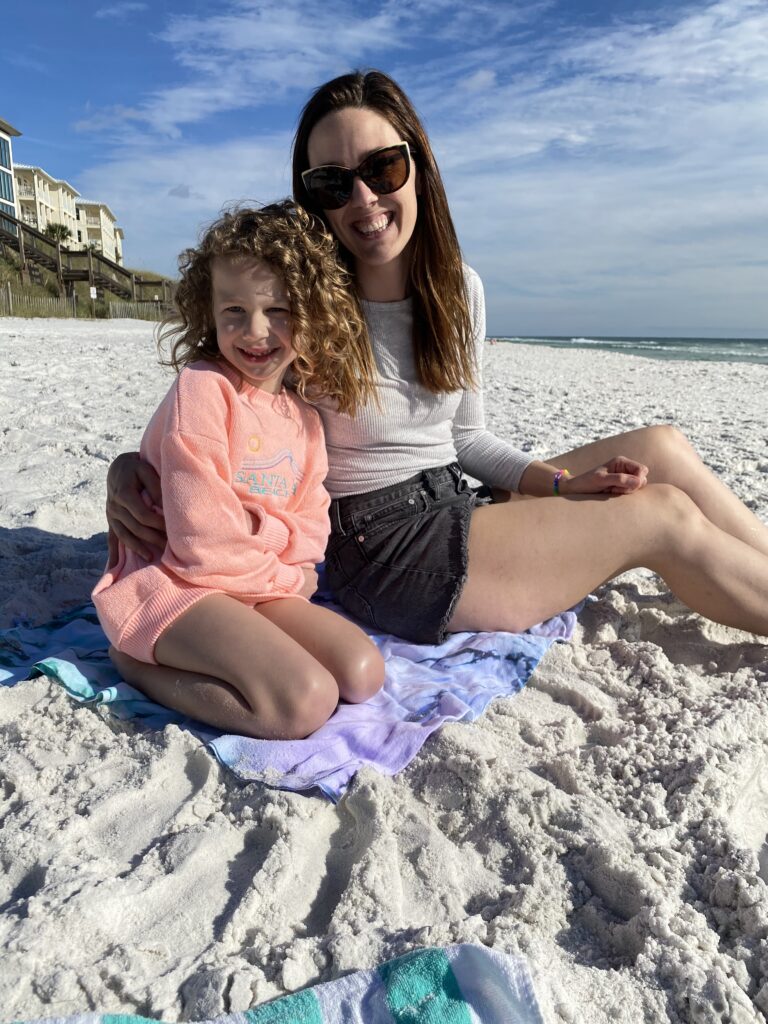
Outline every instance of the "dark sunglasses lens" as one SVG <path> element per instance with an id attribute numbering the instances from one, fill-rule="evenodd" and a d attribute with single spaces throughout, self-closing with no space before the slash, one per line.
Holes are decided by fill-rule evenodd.
<path id="1" fill-rule="evenodd" d="M 352 192 L 353 178 L 351 172 L 343 168 L 329 167 L 321 167 L 312 172 L 305 181 L 305 186 L 310 196 L 322 209 L 338 209 L 342 207 L 348 202 Z"/>
<path id="2" fill-rule="evenodd" d="M 408 162 L 405 155 L 401 149 L 394 148 L 373 154 L 362 163 L 359 168 L 359 175 L 364 182 L 371 190 L 380 195 L 390 194 L 400 189 L 407 181 L 409 170 Z"/>
<path id="3" fill-rule="evenodd" d="M 366 186 L 379 195 L 391 194 L 404 186 L 408 179 L 410 171 L 409 159 L 402 146 L 384 149 L 372 154 L 362 162 L 356 171 L 336 166 L 320 167 L 307 173 L 303 178 L 306 189 L 313 201 L 326 210 L 340 209 L 348 202 L 352 194 L 355 175 L 359 176 Z"/>

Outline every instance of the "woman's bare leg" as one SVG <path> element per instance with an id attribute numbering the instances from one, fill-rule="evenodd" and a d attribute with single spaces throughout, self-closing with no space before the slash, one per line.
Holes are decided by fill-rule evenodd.
<path id="1" fill-rule="evenodd" d="M 473 512 L 470 529 L 468 578 L 450 624 L 451 630 L 522 630 L 575 604 L 598 585 L 628 569 L 645 566 L 660 574 L 681 601 L 712 620 L 768 636 L 768 558 L 713 524 L 680 489 L 655 483 L 631 495 L 605 499 L 566 500 L 552 497 L 480 507 Z"/>
<path id="2" fill-rule="evenodd" d="M 349 703 L 357 703 L 366 700 L 381 689 L 384 679 L 384 661 L 376 646 L 359 627 L 329 609 L 304 602 L 281 599 L 259 605 L 256 610 L 292 638 L 330 672 L 336 683 L 340 696 Z"/>
<path id="3" fill-rule="evenodd" d="M 639 429 L 597 441 L 551 459 L 546 459 L 548 463 L 569 469 L 574 475 L 598 466 L 616 455 L 622 455 L 642 463 L 649 468 L 648 482 L 670 484 L 685 492 L 696 504 L 708 519 L 723 530 L 768 556 L 768 529 L 704 463 L 684 435 L 672 426 L 653 426 Z"/>
<path id="4" fill-rule="evenodd" d="M 220 729 L 263 738 L 300 738 L 318 729 L 330 716 L 338 703 L 339 691 L 332 674 L 292 638 L 263 615 L 225 595 L 209 595 L 194 605 L 164 632 L 155 646 L 155 656 L 160 665 L 145 665 L 118 654 L 113 660 L 125 678 L 153 700 Z M 307 602 L 284 599 L 298 606 L 297 615 L 312 607 Z"/>

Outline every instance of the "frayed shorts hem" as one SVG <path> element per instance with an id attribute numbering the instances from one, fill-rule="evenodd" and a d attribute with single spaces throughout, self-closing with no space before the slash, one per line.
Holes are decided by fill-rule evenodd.
<path id="1" fill-rule="evenodd" d="M 376 631 L 390 633 L 415 643 L 436 644 L 443 642 L 467 578 L 469 529 L 473 508 L 490 500 L 470 488 L 457 464 L 426 470 L 392 487 L 332 501 L 331 508 L 332 531 L 325 562 L 327 584 L 345 611 Z"/>

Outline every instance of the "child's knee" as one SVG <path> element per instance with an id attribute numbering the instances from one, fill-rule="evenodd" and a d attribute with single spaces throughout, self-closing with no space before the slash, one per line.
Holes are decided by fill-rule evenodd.
<path id="1" fill-rule="evenodd" d="M 290 681 L 279 711 L 280 723 L 277 730 L 283 738 L 292 739 L 304 738 L 314 732 L 329 720 L 337 705 L 339 698 L 339 691 L 333 676 L 320 666 L 312 666 Z"/>
<path id="2" fill-rule="evenodd" d="M 359 647 L 353 656 L 345 662 L 343 678 L 338 680 L 338 687 L 341 696 L 350 703 L 358 703 L 364 701 L 373 696 L 382 688 L 385 674 L 385 663 L 379 651 L 372 642 L 367 642 Z"/>

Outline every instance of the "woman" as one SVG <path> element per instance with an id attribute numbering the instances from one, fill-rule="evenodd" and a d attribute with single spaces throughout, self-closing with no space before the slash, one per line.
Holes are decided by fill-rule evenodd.
<path id="1" fill-rule="evenodd" d="M 389 77 L 376 71 L 342 76 L 320 87 L 302 112 L 293 149 L 294 192 L 298 202 L 325 220 L 352 272 L 370 336 L 373 384 L 368 404 L 352 419 L 320 399 L 329 453 L 332 532 L 326 559 L 329 583 L 344 607 L 371 625 L 417 641 L 435 642 L 458 630 L 522 630 L 568 607 L 608 579 L 640 565 L 657 572 L 684 603 L 712 620 L 768 635 L 768 530 L 704 465 L 683 436 L 672 427 L 650 427 L 596 442 L 545 462 L 531 460 L 485 430 L 479 376 L 485 324 L 482 288 L 474 272 L 463 266 L 441 179 L 426 135 L 407 97 Z M 112 532 L 133 548 L 163 543 L 162 519 L 147 510 L 140 492 L 158 493 L 154 475 L 131 455 L 119 457 L 110 469 L 108 515 Z M 468 489 L 460 470 L 512 493 L 509 500 L 490 503 Z"/>

